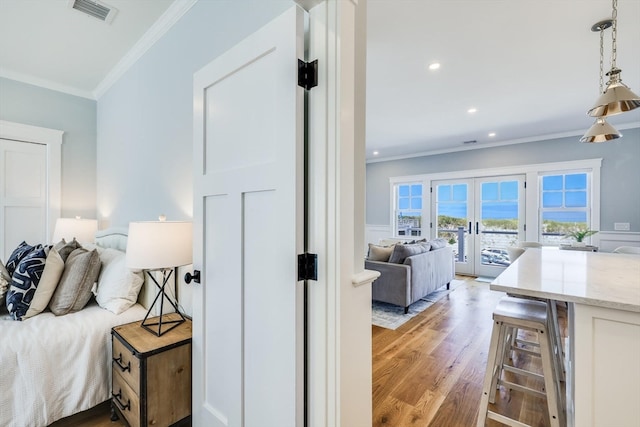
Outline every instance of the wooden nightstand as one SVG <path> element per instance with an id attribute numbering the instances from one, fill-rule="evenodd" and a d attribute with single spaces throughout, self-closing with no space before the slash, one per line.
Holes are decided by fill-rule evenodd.
<path id="1" fill-rule="evenodd" d="M 130 427 L 147 426 L 161 427 L 172 425 L 182 420 L 188 421 L 191 413 L 191 352 L 192 322 L 188 320 L 159 337 L 154 335 L 140 326 L 141 320 L 112 328 L 112 418 L 116 415 L 125 420 Z M 176 314 L 168 314 L 164 318 L 178 318 Z"/>

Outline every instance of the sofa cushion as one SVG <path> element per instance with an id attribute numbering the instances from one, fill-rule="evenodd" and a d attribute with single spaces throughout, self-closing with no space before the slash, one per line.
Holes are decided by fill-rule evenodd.
<path id="1" fill-rule="evenodd" d="M 391 255 L 393 251 L 395 245 L 385 246 L 378 245 L 369 243 L 369 249 L 368 260 L 373 261 L 377 261 L 388 262 Z"/>
<path id="2" fill-rule="evenodd" d="M 393 251 L 389 259 L 389 263 L 395 263 L 400 264 L 404 263 L 405 259 L 410 256 L 420 254 L 428 251 L 420 244 L 399 244 L 394 246 Z"/>

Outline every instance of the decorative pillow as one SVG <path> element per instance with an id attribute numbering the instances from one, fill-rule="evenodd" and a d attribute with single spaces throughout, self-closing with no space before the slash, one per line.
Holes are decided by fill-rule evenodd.
<path id="1" fill-rule="evenodd" d="M 431 250 L 433 250 L 443 248 L 447 246 L 447 241 L 443 238 L 438 238 L 434 239 L 429 241 L 429 242 L 431 246 Z"/>
<path id="2" fill-rule="evenodd" d="M 9 282 L 1 273 L 0 276 L 0 306 L 5 306 L 5 296 L 9 286 Z"/>
<path id="3" fill-rule="evenodd" d="M 418 244 L 422 246 L 425 250 L 425 252 L 430 251 L 432 247 L 430 242 L 426 241 L 420 241 Z"/>
<path id="4" fill-rule="evenodd" d="M 81 310 L 88 302 L 91 296 L 91 290 L 94 283 L 97 279 L 100 272 L 101 265 L 99 255 L 96 250 L 90 252 L 84 249 L 80 248 L 73 251 L 67 258 L 62 276 L 49 304 L 50 310 L 56 315 L 63 315 Z"/>
<path id="5" fill-rule="evenodd" d="M 405 259 L 410 256 L 426 252 L 423 246 L 419 244 L 399 244 L 394 246 L 394 248 L 389 260 L 390 263 L 395 263 L 400 264 L 404 263 Z"/>
<path id="6" fill-rule="evenodd" d="M 41 245 L 36 245 L 19 263 L 13 273 L 10 287 L 6 297 L 6 306 L 11 317 L 15 320 L 22 320 L 29 308 L 43 273 L 49 248 Z"/>
<path id="7" fill-rule="evenodd" d="M 11 277 L 8 273 L 1 259 L 0 262 L 0 310 L 6 306 L 5 301 L 5 296 L 10 284 Z"/>
<path id="8" fill-rule="evenodd" d="M 124 252 L 109 248 L 102 251 L 100 255 L 102 266 L 98 281 L 96 296 L 96 300 L 101 307 L 112 312 L 117 315 L 125 311 L 135 304 L 140 290 L 144 281 L 143 276 L 141 272 L 134 272 L 127 268 L 126 263 L 126 256 Z"/>
<path id="9" fill-rule="evenodd" d="M 6 281 L 10 281 L 11 280 L 11 276 L 8 272 L 1 259 L 0 261 L 0 278 L 4 278 Z"/>
<path id="10" fill-rule="evenodd" d="M 66 261 L 71 252 L 82 247 L 75 238 L 70 242 L 66 242 L 64 238 L 53 247 L 57 250 L 64 263 Z"/>
<path id="11" fill-rule="evenodd" d="M 64 270 L 65 264 L 57 250 L 53 247 L 49 252 L 47 256 L 42 276 L 36 289 L 29 308 L 23 318 L 24 319 L 37 315 L 46 309 L 59 282 Z"/>
<path id="12" fill-rule="evenodd" d="M 24 240 L 13 252 L 8 259 L 6 263 L 6 270 L 11 278 L 19 263 L 28 253 L 34 249 L 34 247 L 30 245 L 29 246 Z"/>
<path id="13" fill-rule="evenodd" d="M 368 260 L 373 261 L 379 261 L 388 262 L 391 255 L 393 251 L 395 245 L 385 246 L 376 245 L 372 243 L 368 243 L 369 249 Z"/>

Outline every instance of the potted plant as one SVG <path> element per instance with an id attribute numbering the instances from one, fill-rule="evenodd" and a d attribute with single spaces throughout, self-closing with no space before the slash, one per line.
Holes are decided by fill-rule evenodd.
<path id="1" fill-rule="evenodd" d="M 580 230 L 576 230 L 564 235 L 564 237 L 570 237 L 575 239 L 575 243 L 571 244 L 574 246 L 585 246 L 586 244 L 584 241 L 585 238 L 593 235 L 597 233 L 597 230 L 582 229 Z"/>

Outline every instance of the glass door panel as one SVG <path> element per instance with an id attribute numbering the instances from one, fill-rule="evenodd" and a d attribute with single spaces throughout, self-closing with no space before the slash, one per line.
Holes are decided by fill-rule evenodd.
<path id="1" fill-rule="evenodd" d="M 436 194 L 434 211 L 436 215 L 435 225 L 437 231 L 436 236 L 447 240 L 454 252 L 456 263 L 456 272 L 467 274 L 473 274 L 473 259 L 474 255 L 470 240 L 471 222 L 473 215 L 473 205 L 470 198 L 472 194 L 472 182 L 465 180 L 442 181 L 435 184 Z"/>
<path id="2" fill-rule="evenodd" d="M 510 264 L 507 249 L 511 246 L 517 246 L 519 240 L 523 240 L 524 226 L 523 222 L 524 214 L 524 176 L 504 176 L 503 177 L 481 178 L 476 179 L 476 226 L 475 252 L 480 255 L 476 257 L 476 264 L 474 271 L 476 275 L 495 277 Z"/>

